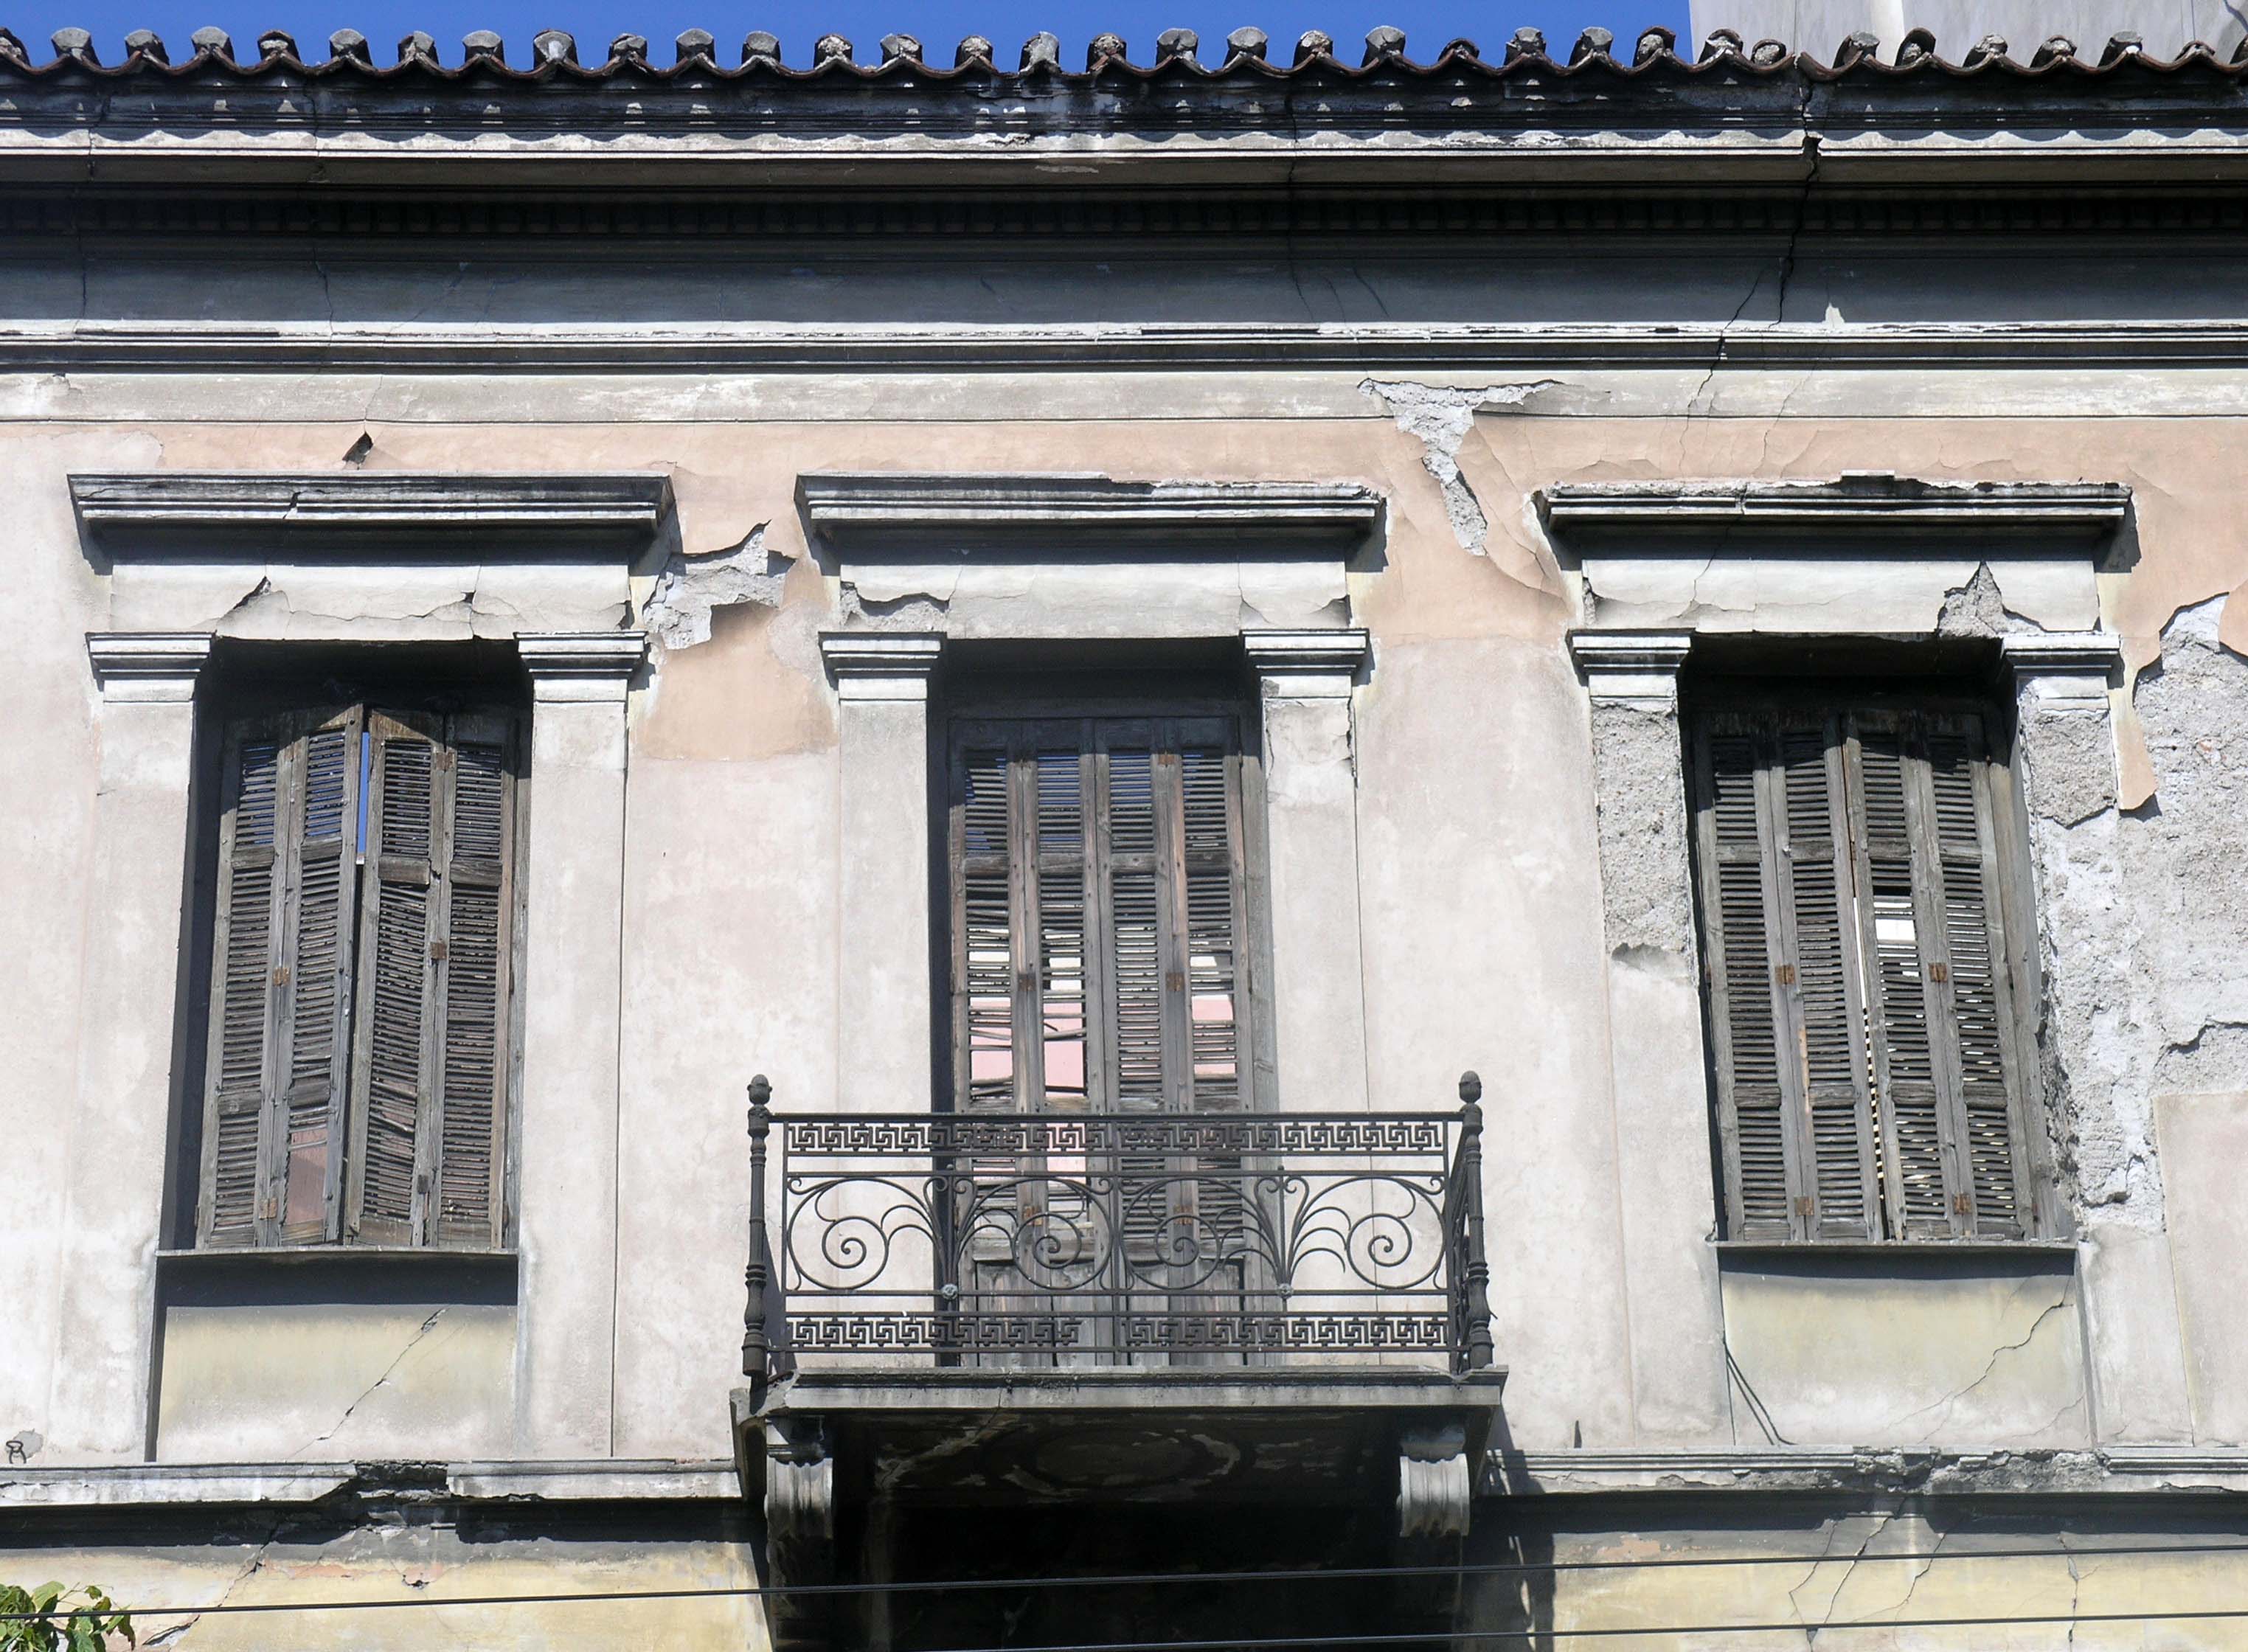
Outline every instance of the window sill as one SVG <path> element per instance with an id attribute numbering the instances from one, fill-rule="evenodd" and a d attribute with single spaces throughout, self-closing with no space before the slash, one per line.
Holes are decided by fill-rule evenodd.
<path id="1" fill-rule="evenodd" d="M 160 1250 L 155 1255 L 159 1266 L 164 1268 L 238 1265 L 281 1266 L 349 1262 L 379 1267 L 408 1267 L 434 1265 L 514 1267 L 517 1253 L 511 1249 L 484 1249 L 326 1244 L 300 1246 L 184 1248 Z"/>
<path id="2" fill-rule="evenodd" d="M 1969 1238 L 1945 1240 L 1812 1240 L 1719 1239 L 1708 1242 L 1720 1255 L 1754 1258 L 1818 1257 L 1908 1258 L 1924 1256 L 2073 1256 L 2079 1247 L 2075 1240 L 2046 1238 L 2029 1239 Z"/>

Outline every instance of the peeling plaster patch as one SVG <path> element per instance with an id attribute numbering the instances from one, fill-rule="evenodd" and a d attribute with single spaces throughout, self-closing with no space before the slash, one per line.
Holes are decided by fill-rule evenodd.
<path id="1" fill-rule="evenodd" d="M 750 604 L 777 608 L 782 601 L 782 588 L 794 559 L 764 549 L 767 524 L 759 523 L 737 545 L 705 554 L 673 550 L 642 608 L 641 620 L 666 650 L 678 650 L 696 646 L 709 640 L 713 609 Z"/>
<path id="2" fill-rule="evenodd" d="M 1937 635 L 1947 637 L 1995 637 L 2015 634 L 2043 631 L 2046 627 L 2008 608 L 1989 562 L 1980 563 L 1969 584 L 1947 589 L 1936 627 Z"/>
<path id="3" fill-rule="evenodd" d="M 1456 538 L 1463 548 L 1477 555 L 1484 554 L 1489 535 L 1489 520 L 1457 465 L 1457 456 L 1479 411 L 1523 408 L 1538 393 L 1559 387 L 1559 381 L 1548 379 L 1507 385 L 1462 387 L 1367 379 L 1359 386 L 1360 391 L 1384 404 L 1402 431 L 1423 443 L 1422 466 L 1439 484 Z"/>
<path id="4" fill-rule="evenodd" d="M 2229 600 L 2220 597 L 2179 611 L 2163 629 L 2162 655 L 2139 675 L 2133 693 L 2155 778 L 2156 801 L 2127 822 L 2128 867 L 2160 945 L 2150 956 L 2160 1038 L 2151 1055 L 2157 1092 L 2248 1089 L 2248 881 L 2241 874 L 2248 860 L 2248 663 L 2222 641 Z"/>
<path id="5" fill-rule="evenodd" d="M 916 592 L 883 598 L 864 596 L 855 585 L 846 581 L 842 586 L 840 608 L 846 621 L 861 621 L 867 628 L 899 631 L 942 631 L 949 608 L 949 597 Z"/>

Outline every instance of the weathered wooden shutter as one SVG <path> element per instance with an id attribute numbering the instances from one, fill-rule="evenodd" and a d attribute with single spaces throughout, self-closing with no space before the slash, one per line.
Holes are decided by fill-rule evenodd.
<path id="1" fill-rule="evenodd" d="M 1737 1238 L 1787 1238 L 1797 1233 L 1792 1202 L 1794 1137 L 1779 1034 L 1780 991 L 1775 971 L 1763 792 L 1765 771 L 1755 729 L 1728 717 L 1701 730 L 1697 753 L 1703 801 L 1697 813 L 1712 1038 L 1719 1093 L 1719 1119 L 1731 1231 Z"/>
<path id="2" fill-rule="evenodd" d="M 950 831 L 956 1098 L 965 1112 L 1163 1114 L 1243 1109 L 1251 1025 L 1243 755 L 1230 718 L 1050 718 L 966 723 L 955 728 Z M 1138 1266 L 1156 1257 L 1190 1258 L 1200 1236 L 1238 1228 L 1230 1210 L 1243 1197 L 1237 1161 L 1196 1163 L 1127 1153 L 1114 1162 L 1086 1167 L 977 1163 L 978 1177 L 1021 1179 L 1019 1219 L 1036 1221 L 1075 1197 L 1069 1177 L 1091 1169 L 1114 1204 L 1107 1217 Z"/>
<path id="3" fill-rule="evenodd" d="M 1973 716 L 1861 713 L 1852 717 L 1852 764 L 1860 805 L 1857 849 L 1863 943 L 1872 989 L 1869 1028 L 1881 1109 L 1889 1230 L 1902 1237 L 2016 1237 L 2025 1231 L 2027 1164 L 2019 1122 L 2019 1087 L 2005 1030 L 2011 1016 L 1982 727 Z"/>
<path id="4" fill-rule="evenodd" d="M 963 723 L 955 730 L 951 832 L 956 1097 L 964 1111 L 1161 1111 L 1241 1107 L 1249 1011 L 1240 751 L 1228 719 L 1045 718 Z"/>
<path id="5" fill-rule="evenodd" d="M 516 762 L 511 721 L 498 715 L 374 713 L 369 716 L 371 754 L 357 1031 L 353 1062 L 350 1236 L 365 1243 L 496 1245 L 502 1238 Z"/>
<path id="6" fill-rule="evenodd" d="M 236 721 L 227 731 L 222 759 L 221 817 L 198 1229 L 199 1244 L 216 1246 L 320 1242 L 338 1237 L 360 765 L 360 712 L 356 708 L 297 712 Z"/>
<path id="7" fill-rule="evenodd" d="M 2021 1233 L 2026 1182 L 1996 897 L 1998 881 L 1978 725 L 1971 719 L 1801 711 L 1717 713 L 1703 718 L 1696 737 L 1697 841 L 1730 1230 L 1737 1237 L 1846 1239 Z"/>

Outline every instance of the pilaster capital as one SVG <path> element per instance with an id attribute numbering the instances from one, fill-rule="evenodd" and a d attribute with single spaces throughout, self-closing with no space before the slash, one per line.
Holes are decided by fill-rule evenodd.
<path id="1" fill-rule="evenodd" d="M 1567 634 L 1570 655 L 1595 702 L 1672 709 L 1676 705 L 1678 676 L 1690 653 L 1694 634 L 1689 631 L 1622 630 L 1577 628 Z"/>
<path id="2" fill-rule="evenodd" d="M 531 681 L 535 702 L 622 702 L 646 654 L 647 633 L 636 630 L 596 632 L 517 633 L 515 639 L 519 659 Z"/>
<path id="3" fill-rule="evenodd" d="M 106 702 L 183 703 L 192 701 L 198 677 L 207 663 L 214 646 L 211 632 L 161 633 L 109 632 L 86 634 L 90 664 Z"/>
<path id="4" fill-rule="evenodd" d="M 2026 633 L 2002 638 L 2001 655 L 2012 673 L 2017 693 L 2032 695 L 2039 699 L 2103 700 L 2123 665 L 2120 641 L 2114 634 L 2096 630 L 2070 633 Z"/>
<path id="5" fill-rule="evenodd" d="M 1368 632 L 1361 628 L 1326 629 L 1275 629 L 1246 631 L 1241 635 L 1245 656 L 1266 696 L 1291 698 L 1347 698 L 1369 651 Z"/>
<path id="6" fill-rule="evenodd" d="M 821 654 L 842 700 L 926 701 L 929 681 L 942 659 L 945 638 L 939 633 L 830 633 L 820 634 Z"/>

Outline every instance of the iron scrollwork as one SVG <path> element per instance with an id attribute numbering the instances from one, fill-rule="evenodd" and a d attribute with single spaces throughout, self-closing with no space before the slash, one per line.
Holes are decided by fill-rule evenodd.
<path id="1" fill-rule="evenodd" d="M 800 1354 L 874 1356 L 927 1354 L 943 1362 L 1211 1363 L 1299 1354 L 1422 1355 L 1463 1368 L 1491 1359 L 1483 1285 L 1478 1112 L 1472 1102 L 1455 1114 L 867 1115 L 774 1120 L 757 1096 L 750 1121 L 756 1173 L 763 1178 L 765 1132 L 780 1126 L 778 1231 L 768 1237 L 763 1186 L 753 1199 L 751 1338 L 769 1370 Z"/>

